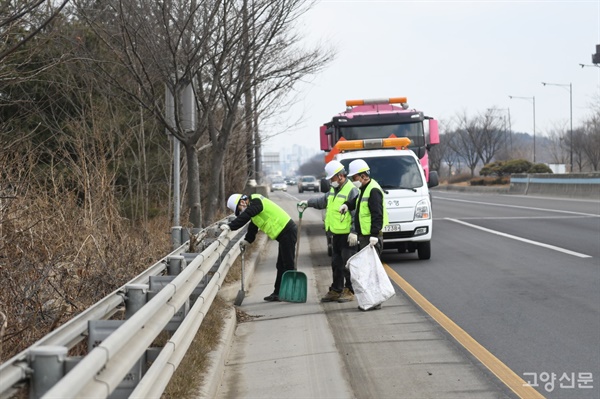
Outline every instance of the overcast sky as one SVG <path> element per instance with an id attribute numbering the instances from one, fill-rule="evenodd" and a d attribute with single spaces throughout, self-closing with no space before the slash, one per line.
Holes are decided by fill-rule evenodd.
<path id="1" fill-rule="evenodd" d="M 272 138 L 265 143 L 266 151 L 278 151 L 283 145 L 300 144 L 319 152 L 318 127 L 345 108 L 346 99 L 394 97 L 407 96 L 409 105 L 447 124 L 459 113 L 466 112 L 470 117 L 485 112 L 487 108 L 509 109 L 513 131 L 533 132 L 533 105 L 531 100 L 509 99 L 509 95 L 520 97 L 535 97 L 536 135 L 543 135 L 558 124 L 569 124 L 569 87 L 542 86 L 541 81 L 568 85 L 573 84 L 573 124 L 576 128 L 590 111 L 592 100 L 600 94 L 600 67 L 582 67 L 578 64 L 591 64 L 591 57 L 600 41 L 600 0 L 536 1 L 383 1 L 321 0 L 305 15 L 298 28 L 312 44 L 320 40 L 337 50 L 337 58 L 309 83 L 299 86 L 298 101 L 282 118 L 289 121 L 302 116 L 303 122 L 293 130 Z M 266 134 L 272 134 L 274 128 L 265 126 Z"/>

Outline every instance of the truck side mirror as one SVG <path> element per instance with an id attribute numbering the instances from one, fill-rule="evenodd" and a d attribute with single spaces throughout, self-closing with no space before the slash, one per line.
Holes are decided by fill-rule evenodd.
<path id="1" fill-rule="evenodd" d="M 428 184 L 428 188 L 432 188 L 438 186 L 439 184 L 439 179 L 437 171 L 429 171 L 429 177 Z"/>
<path id="2" fill-rule="evenodd" d="M 333 132 L 333 128 L 329 128 L 325 125 L 321 125 L 323 126 L 320 126 L 320 134 L 319 132 L 320 140 L 320 144 L 321 150 L 325 151 L 329 151 L 332 149 L 331 136 Z"/>
<path id="3" fill-rule="evenodd" d="M 320 191 L 323 193 L 329 192 L 330 190 L 330 182 L 328 179 L 322 178 L 320 182 Z"/>
<path id="4" fill-rule="evenodd" d="M 438 121 L 434 119 L 429 119 L 429 142 L 430 146 L 432 146 L 440 143 L 439 136 L 439 132 Z"/>

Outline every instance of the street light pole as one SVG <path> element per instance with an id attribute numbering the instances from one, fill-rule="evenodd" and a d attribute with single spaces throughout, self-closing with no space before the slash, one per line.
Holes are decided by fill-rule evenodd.
<path id="1" fill-rule="evenodd" d="M 572 83 L 566 84 L 549 83 L 545 82 L 540 82 L 545 86 L 549 85 L 550 86 L 569 87 L 570 101 L 570 157 L 570 173 L 574 172 L 573 171 L 573 128 L 572 105 Z"/>
<path id="2" fill-rule="evenodd" d="M 518 99 L 531 100 L 533 105 L 533 162 L 535 165 L 536 161 L 536 138 L 535 117 L 535 96 L 529 97 L 525 97 L 513 96 L 509 95 L 510 100 L 511 99 Z"/>

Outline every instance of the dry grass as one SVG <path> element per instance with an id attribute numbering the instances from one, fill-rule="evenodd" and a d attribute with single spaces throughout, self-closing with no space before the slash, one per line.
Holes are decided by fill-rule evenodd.
<path id="1" fill-rule="evenodd" d="M 114 216 L 104 210 L 95 215 L 77 205 L 76 200 L 67 195 L 55 198 L 32 191 L 14 199 L 4 206 L 0 233 L 0 311 L 6 315 L 4 332 L 0 339 L 0 362 L 10 358 L 116 289 L 147 268 L 167 253 L 169 249 L 168 220 L 157 218 L 142 227 L 133 225 L 127 220 Z M 104 208 L 111 205 L 104 203 Z"/>
<path id="2" fill-rule="evenodd" d="M 223 318 L 230 306 L 217 295 L 201 325 L 201 326 L 185 356 L 175 372 L 170 382 L 162 396 L 165 399 L 190 399 L 198 397 L 198 389 L 204 381 L 204 377 L 211 364 L 208 356 L 211 351 L 215 350 L 219 342 L 224 324 Z"/>

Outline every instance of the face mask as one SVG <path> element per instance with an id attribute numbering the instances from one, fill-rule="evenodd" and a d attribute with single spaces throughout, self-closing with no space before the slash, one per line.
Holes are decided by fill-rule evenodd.
<path id="1" fill-rule="evenodd" d="M 339 186 L 339 182 L 335 181 L 333 181 L 332 183 L 331 181 L 331 186 L 334 188 L 338 188 Z"/>
<path id="2" fill-rule="evenodd" d="M 361 181 L 359 180 L 351 182 L 353 183 L 353 184 L 356 188 L 360 188 L 362 185 Z"/>

